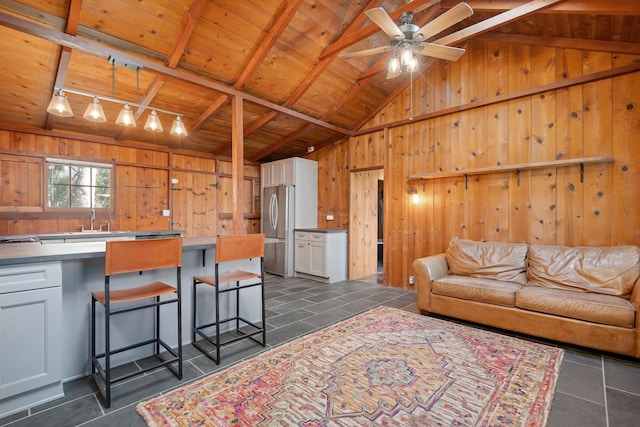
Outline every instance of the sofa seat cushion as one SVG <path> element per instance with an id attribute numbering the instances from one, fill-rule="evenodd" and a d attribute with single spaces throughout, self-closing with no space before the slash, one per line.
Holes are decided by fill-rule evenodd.
<path id="1" fill-rule="evenodd" d="M 522 286 L 515 283 L 474 277 L 454 275 L 449 275 L 432 282 L 432 293 L 435 294 L 469 300 L 511 307 L 515 307 L 515 294 Z"/>
<path id="2" fill-rule="evenodd" d="M 636 315 L 634 307 L 629 301 L 623 298 L 614 296 L 559 289 L 530 286 L 525 286 L 516 293 L 516 307 L 529 310 L 603 324 L 631 328 L 635 327 L 635 321 Z"/>
<path id="3" fill-rule="evenodd" d="M 574 290 L 618 296 L 629 298 L 632 289 L 640 276 L 640 253 L 637 246 L 591 247 L 575 247 L 530 245 L 528 256 L 529 267 L 527 273 L 530 284 L 542 287 Z"/>
<path id="4" fill-rule="evenodd" d="M 527 283 L 526 273 L 528 245 L 524 244 L 489 242 L 480 242 L 463 239 L 453 238 L 447 250 L 446 257 L 449 268 L 452 275 L 470 276 L 480 278 L 507 281 L 523 285 Z"/>

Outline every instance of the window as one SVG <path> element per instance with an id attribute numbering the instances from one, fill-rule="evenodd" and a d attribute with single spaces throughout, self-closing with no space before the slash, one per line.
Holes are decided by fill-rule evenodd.
<path id="1" fill-rule="evenodd" d="M 112 165 L 106 164 L 66 161 L 59 159 L 47 159 L 48 175 L 48 207 L 53 208 L 109 208 L 111 197 Z"/>

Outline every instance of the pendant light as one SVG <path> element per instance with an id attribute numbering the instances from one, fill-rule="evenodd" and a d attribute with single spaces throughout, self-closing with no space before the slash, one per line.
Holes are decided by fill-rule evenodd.
<path id="1" fill-rule="evenodd" d="M 97 97 L 94 97 L 92 102 L 88 104 L 88 105 L 84 113 L 83 118 L 90 121 L 98 123 L 102 123 L 106 122 L 106 118 L 102 107 Z"/>
<path id="2" fill-rule="evenodd" d="M 62 117 L 72 117 L 73 113 L 69 104 L 66 96 L 61 89 L 55 92 L 47 108 L 47 112 L 54 115 Z"/>
<path id="3" fill-rule="evenodd" d="M 120 112 L 116 121 L 116 124 L 127 127 L 136 127 L 135 118 L 131 109 L 129 105 L 125 104 L 123 108 Z"/>
<path id="4" fill-rule="evenodd" d="M 149 115 L 145 124 L 144 129 L 148 131 L 157 132 L 162 132 L 163 128 L 156 111 L 154 109 Z"/>
<path id="5" fill-rule="evenodd" d="M 181 119 L 181 116 L 177 116 L 177 117 L 173 122 L 172 128 L 171 129 L 170 134 L 176 136 L 186 136 L 187 134 L 184 124 Z"/>

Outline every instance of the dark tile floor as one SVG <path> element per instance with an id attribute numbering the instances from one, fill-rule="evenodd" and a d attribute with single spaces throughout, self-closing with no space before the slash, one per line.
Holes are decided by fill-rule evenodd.
<path id="1" fill-rule="evenodd" d="M 0 426 L 24 427 L 105 426 L 146 426 L 135 410 L 136 404 L 162 392 L 203 376 L 261 352 L 264 348 L 247 339 L 222 349 L 222 366 L 217 366 L 190 345 L 185 347 L 184 377 L 181 383 L 164 368 L 117 385 L 113 390 L 112 408 L 105 409 L 101 406 L 94 383 L 89 377 L 66 382 L 64 398 L 0 419 Z M 548 426 L 553 427 L 579 426 L 616 427 L 637 426 L 640 419 L 640 360 L 623 358 L 564 346 L 565 352 Z M 268 336 L 268 349 L 379 305 L 384 305 L 417 312 L 415 292 L 379 286 L 375 277 L 362 281 L 350 281 L 331 284 L 325 284 L 303 279 L 268 276 L 266 285 Z M 138 369 L 134 363 L 122 369 Z M 144 360 L 137 363 L 143 366 Z"/>

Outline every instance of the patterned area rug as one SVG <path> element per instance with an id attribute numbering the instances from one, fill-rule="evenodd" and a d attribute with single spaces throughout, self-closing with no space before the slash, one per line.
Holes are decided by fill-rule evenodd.
<path id="1" fill-rule="evenodd" d="M 396 426 L 545 426 L 552 400 L 563 350 L 396 309 L 379 307 L 370 311 L 317 332 L 300 338 L 137 406 L 137 410 L 149 426 L 354 426 L 373 425 Z"/>

